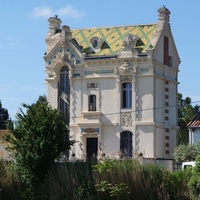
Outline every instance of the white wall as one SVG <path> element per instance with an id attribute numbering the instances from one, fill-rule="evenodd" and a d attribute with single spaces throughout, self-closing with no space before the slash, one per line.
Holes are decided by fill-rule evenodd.
<path id="1" fill-rule="evenodd" d="M 138 80 L 139 84 L 138 88 L 139 92 L 138 93 L 139 98 L 138 105 L 139 103 L 138 109 L 140 114 L 139 115 L 139 121 L 153 121 L 154 115 L 154 110 L 153 95 L 154 85 L 153 78 L 151 77 L 140 77 Z"/>

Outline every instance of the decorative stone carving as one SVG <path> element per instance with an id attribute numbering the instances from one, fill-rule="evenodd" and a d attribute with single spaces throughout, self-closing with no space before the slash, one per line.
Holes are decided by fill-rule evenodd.
<path id="1" fill-rule="evenodd" d="M 121 82 L 133 81 L 132 80 L 132 76 L 128 75 L 124 76 L 121 76 Z"/>
<path id="2" fill-rule="evenodd" d="M 122 43 L 122 47 L 120 51 L 118 53 L 118 57 L 121 58 L 129 58 L 135 56 L 133 55 L 138 53 L 138 52 L 136 48 L 137 41 L 139 40 L 139 36 L 138 38 L 137 36 L 132 34 L 128 34 L 124 39 Z"/>
<path id="3" fill-rule="evenodd" d="M 135 68 L 137 67 L 134 67 L 127 62 L 128 61 L 124 61 L 124 62 L 120 67 L 116 67 L 115 69 L 115 73 L 116 75 L 120 75 L 131 74 L 135 72 Z"/>
<path id="4" fill-rule="evenodd" d="M 136 46 L 137 40 L 138 42 L 139 37 L 136 37 L 138 36 L 132 34 L 128 34 L 123 41 L 122 46 L 122 50 L 125 51 L 134 51 L 134 50 Z"/>
<path id="5" fill-rule="evenodd" d="M 121 121 L 121 125 L 127 127 L 131 127 L 132 125 L 132 113 L 130 112 L 125 112 L 123 113 L 122 114 Z"/>

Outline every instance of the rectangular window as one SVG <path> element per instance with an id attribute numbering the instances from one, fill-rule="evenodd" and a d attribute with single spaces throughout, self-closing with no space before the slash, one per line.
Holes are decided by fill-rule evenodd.
<path id="1" fill-rule="evenodd" d="M 165 147 L 169 147 L 169 143 L 165 143 Z"/>
<path id="2" fill-rule="evenodd" d="M 170 97 L 167 95 L 165 95 L 165 99 L 168 99 Z"/>
<path id="3" fill-rule="evenodd" d="M 169 136 L 165 136 L 165 139 L 168 140 L 169 140 Z"/>
<path id="4" fill-rule="evenodd" d="M 123 83 L 122 86 L 122 108 L 132 108 L 132 83 L 126 82 L 127 83 Z"/>
<path id="5" fill-rule="evenodd" d="M 167 102 L 165 102 L 165 106 L 169 106 L 169 103 Z"/>
<path id="6" fill-rule="evenodd" d="M 166 149 L 165 154 L 169 154 L 169 150 L 167 150 Z"/>
<path id="7" fill-rule="evenodd" d="M 165 120 L 168 121 L 170 119 L 166 116 L 165 115 Z"/>
<path id="8" fill-rule="evenodd" d="M 169 133 L 169 129 L 165 129 L 165 132 Z"/>
<path id="9" fill-rule="evenodd" d="M 169 92 L 169 89 L 167 88 L 165 88 L 165 92 Z"/>
<path id="10" fill-rule="evenodd" d="M 169 41 L 168 37 L 164 36 L 164 63 L 165 65 L 169 65 Z"/>
<path id="11" fill-rule="evenodd" d="M 165 81 L 165 84 L 168 85 L 169 83 L 169 81 Z"/>
<path id="12" fill-rule="evenodd" d="M 91 95 L 87 98 L 89 98 L 88 101 L 88 105 L 89 103 L 88 108 L 89 106 L 88 110 L 91 111 L 96 111 L 96 95 Z"/>
<path id="13" fill-rule="evenodd" d="M 87 88 L 98 88 L 98 83 L 94 82 L 96 83 L 87 83 Z"/>
<path id="14" fill-rule="evenodd" d="M 169 110 L 167 109 L 165 109 L 165 113 L 168 114 L 169 112 Z"/>

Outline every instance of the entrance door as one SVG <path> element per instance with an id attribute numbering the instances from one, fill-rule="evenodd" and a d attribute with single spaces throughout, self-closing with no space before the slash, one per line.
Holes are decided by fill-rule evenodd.
<path id="1" fill-rule="evenodd" d="M 122 157 L 132 157 L 132 133 L 129 131 L 125 131 L 121 133 L 120 138 L 120 148 L 122 155 Z"/>
<path id="2" fill-rule="evenodd" d="M 87 152 L 87 158 L 97 157 L 95 156 L 97 156 L 98 146 L 98 138 L 87 138 L 86 144 L 87 146 L 87 150 L 86 148 Z"/>

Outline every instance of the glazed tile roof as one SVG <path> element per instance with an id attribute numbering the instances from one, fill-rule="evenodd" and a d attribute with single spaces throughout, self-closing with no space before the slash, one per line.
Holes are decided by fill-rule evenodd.
<path id="1" fill-rule="evenodd" d="M 200 111 L 187 125 L 187 127 L 200 127 Z"/>
<path id="2" fill-rule="evenodd" d="M 87 54 L 96 55 L 94 56 L 100 55 L 98 56 L 107 55 L 111 55 L 115 54 L 121 49 L 123 40 L 127 34 L 132 34 L 136 35 L 140 38 L 136 45 L 136 49 L 137 49 L 139 53 L 143 53 L 147 49 L 152 38 L 156 30 L 156 24 L 148 24 L 146 25 L 125 26 L 113 27 L 94 28 L 82 29 L 72 30 L 72 38 L 75 38 L 80 46 L 82 47 L 82 51 L 86 53 Z M 97 52 L 92 52 L 88 51 L 92 46 L 90 42 L 90 39 L 94 37 L 102 38 L 104 40 L 104 44 L 102 46 L 101 50 Z"/>

